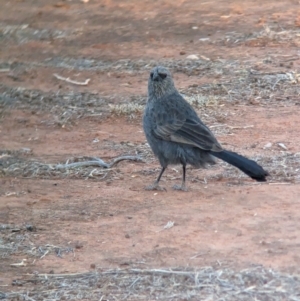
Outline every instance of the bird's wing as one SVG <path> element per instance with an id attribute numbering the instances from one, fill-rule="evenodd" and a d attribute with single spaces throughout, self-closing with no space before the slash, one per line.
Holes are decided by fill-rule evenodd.
<path id="1" fill-rule="evenodd" d="M 156 126 L 154 130 L 154 134 L 161 139 L 195 146 L 204 150 L 220 151 L 223 149 L 212 133 L 200 120 L 196 115 L 196 113 L 192 114 L 187 118 L 186 108 L 173 107 L 169 107 L 160 111 L 156 115 Z M 188 107 L 189 111 L 192 108 Z"/>
<path id="2" fill-rule="evenodd" d="M 184 143 L 193 145 L 205 150 L 221 151 L 222 149 L 221 145 L 218 142 L 210 130 L 201 122 L 197 120 L 193 119 L 186 119 L 186 120 L 182 127 L 174 133 L 171 137 L 171 141 Z"/>

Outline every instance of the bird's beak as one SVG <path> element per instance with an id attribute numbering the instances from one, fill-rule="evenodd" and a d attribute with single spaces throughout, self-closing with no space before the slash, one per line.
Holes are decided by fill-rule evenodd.
<path id="1" fill-rule="evenodd" d="M 156 71 L 153 75 L 153 81 L 159 81 L 160 78 L 158 73 Z"/>

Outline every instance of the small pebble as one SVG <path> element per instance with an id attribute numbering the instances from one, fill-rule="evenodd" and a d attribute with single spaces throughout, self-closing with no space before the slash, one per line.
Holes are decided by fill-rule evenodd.
<path id="1" fill-rule="evenodd" d="M 199 60 L 199 57 L 198 56 L 193 54 L 194 55 L 190 55 L 186 57 L 187 59 L 194 60 Z"/>
<path id="2" fill-rule="evenodd" d="M 268 142 L 270 143 L 268 143 L 263 147 L 264 149 L 272 147 L 272 143 Z"/>
<path id="3" fill-rule="evenodd" d="M 278 143 L 278 147 L 279 145 L 282 149 L 287 150 L 287 147 L 282 143 Z"/>

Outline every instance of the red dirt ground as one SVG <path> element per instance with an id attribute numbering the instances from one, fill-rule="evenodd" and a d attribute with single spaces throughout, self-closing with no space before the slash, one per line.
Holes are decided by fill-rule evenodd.
<path id="1" fill-rule="evenodd" d="M 30 223 L 36 227 L 36 231 L 29 233 L 32 246 L 50 245 L 74 248 L 74 252 L 59 257 L 52 253 L 40 258 L 18 253 L 1 260 L 0 285 L 6 290 L 11 289 L 12 280 L 28 273 L 53 271 L 59 273 L 83 272 L 96 267 L 122 267 L 126 266 L 159 267 L 222 265 L 240 268 L 258 264 L 285 271 L 300 272 L 300 188 L 299 183 L 278 182 L 259 184 L 245 178 L 229 177 L 208 179 L 207 184 L 202 181 L 212 171 L 187 169 L 188 192 L 173 191 L 171 187 L 181 179 L 181 167 L 170 167 L 162 180 L 167 192 L 145 192 L 144 187 L 155 179 L 159 170 L 158 161 L 152 160 L 146 163 L 126 161 L 119 163 L 105 180 L 79 179 L 29 179 L 1 176 L 0 181 L 0 223 L 22 225 Z M 296 29 L 300 27 L 299 5 L 298 1 L 237 1 L 90 1 L 86 3 L 79 1 L 15 1 L 6 1 L 0 13 L 1 24 L 10 25 L 29 24 L 30 28 L 58 30 L 72 32 L 71 36 L 50 41 L 30 39 L 21 44 L 12 39 L 1 45 L 0 60 L 4 62 L 32 63 L 55 57 L 91 58 L 104 61 L 127 59 L 138 60 L 183 59 L 190 54 L 217 59 L 257 59 L 258 70 L 262 60 L 269 56 L 297 56 L 299 51 L 296 44 L 255 40 L 235 45 L 199 42 L 199 38 L 222 39 L 226 33 L 234 31 L 243 34 L 260 31 L 267 26 L 282 24 L 285 29 Z M 35 114 L 28 110 L 15 107 L 2 116 L 0 126 L 1 150 L 19 150 L 25 147 L 31 149 L 35 158 L 49 162 L 63 162 L 70 157 L 83 156 L 96 156 L 108 161 L 124 152 L 113 144 L 130 144 L 132 149 L 145 143 L 140 115 L 135 119 L 111 115 L 99 117 L 84 117 L 62 127 L 42 121 L 51 119 L 51 113 L 39 112 Z M 295 103 L 273 105 L 225 102 L 219 109 L 226 117 L 224 123 L 236 127 L 228 134 L 217 135 L 222 145 L 248 156 L 271 157 L 282 152 L 279 147 L 264 148 L 265 144 L 283 142 L 290 153 L 299 153 L 299 105 Z M 8 87 L 20 87 L 48 92 L 62 91 L 91 92 L 104 96 L 112 96 L 112 102 L 117 103 L 122 99 L 136 95 L 146 95 L 148 72 L 115 70 L 111 72 L 88 70 L 76 70 L 34 65 L 28 69 L 0 73 L 0 81 Z M 177 87 L 184 89 L 194 84 L 213 82 L 216 78 L 191 76 L 175 72 L 174 77 Z M 74 86 L 54 79 L 53 73 L 79 80 L 92 79 L 87 87 Z M 27 258 L 26 267 L 10 266 Z M 163 229 L 169 221 L 175 222 L 173 228 Z M 299 60 L 294 60 L 293 70 L 299 69 Z M 223 167 L 219 166 L 217 172 L 222 173 Z M 92 143 L 96 137 L 100 142 Z"/>

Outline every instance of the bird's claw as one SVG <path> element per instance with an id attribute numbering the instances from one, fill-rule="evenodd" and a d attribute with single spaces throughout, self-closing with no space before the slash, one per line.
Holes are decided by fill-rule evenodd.
<path id="1" fill-rule="evenodd" d="M 186 191 L 184 192 L 188 191 L 188 190 L 184 184 L 180 185 L 174 185 L 173 188 L 175 190 Z"/>
<path id="2" fill-rule="evenodd" d="M 145 190 L 151 191 L 152 190 L 163 191 L 167 191 L 166 188 L 159 186 L 158 183 L 155 183 L 151 185 L 145 187 Z"/>

